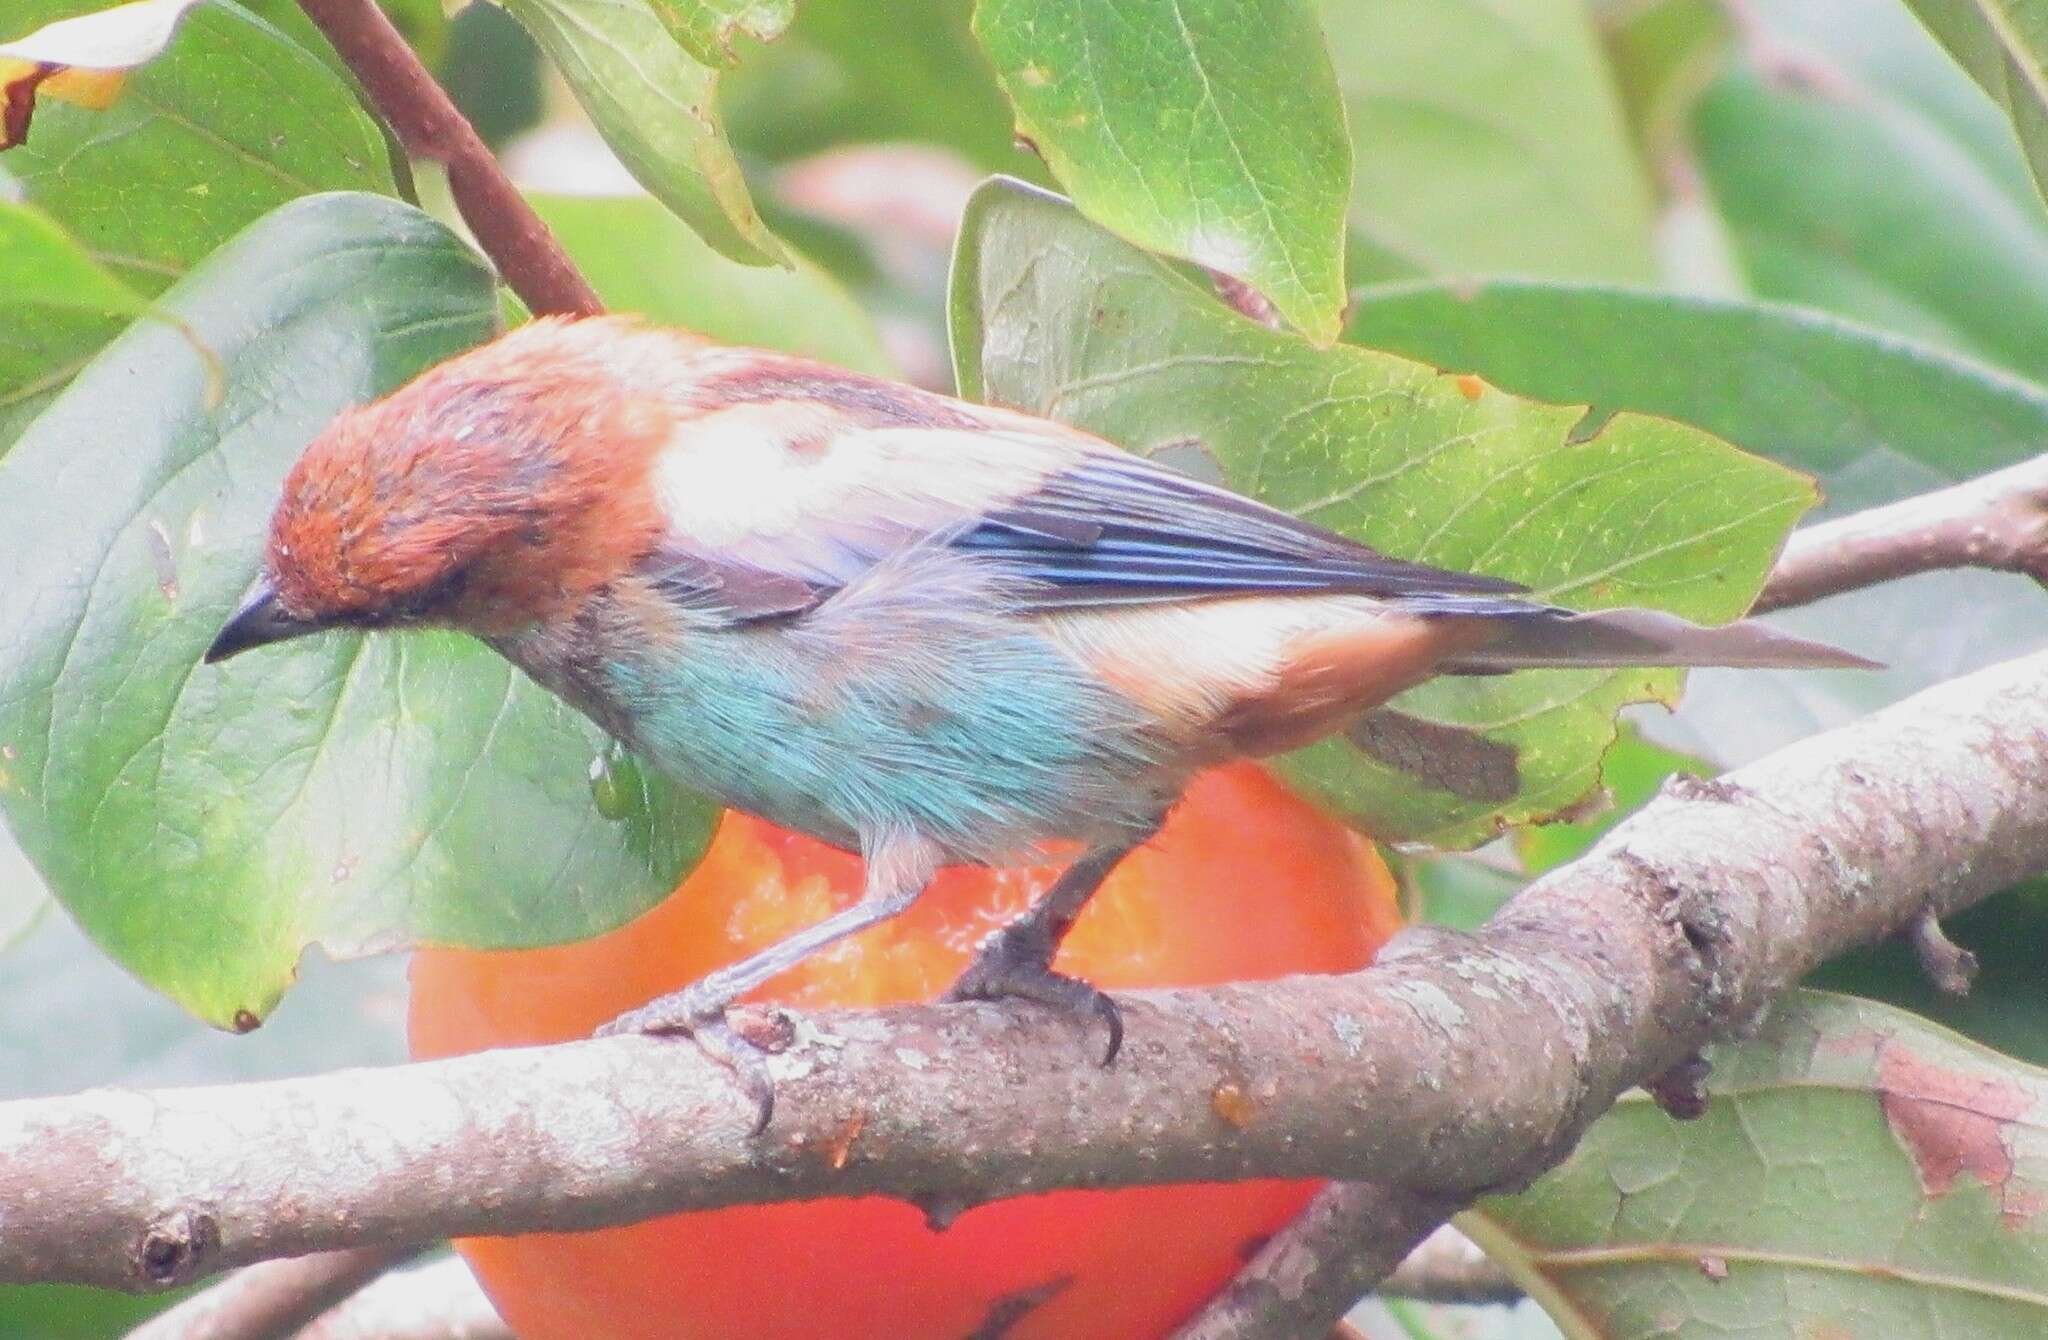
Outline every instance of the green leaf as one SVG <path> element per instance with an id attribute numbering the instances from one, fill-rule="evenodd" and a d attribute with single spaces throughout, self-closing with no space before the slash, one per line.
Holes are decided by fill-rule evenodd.
<path id="1" fill-rule="evenodd" d="M 1907 0 L 1913 10 L 1956 59 L 2008 114 L 2038 188 L 2048 196 L 2048 4 L 2038 0 Z"/>
<path id="2" fill-rule="evenodd" d="M 1833 316 L 1775 304 L 1705 299 L 1638 289 L 1501 280 L 1464 287 L 1417 283 L 1370 289 L 1360 294 L 1346 338 L 1461 372 L 1475 372 L 1512 392 L 1541 399 L 1669 416 L 1820 476 L 1834 514 L 1889 502 L 2033 457 L 2048 440 L 2048 390 L 1991 367 Z M 1926 575 L 1772 617 L 1792 631 L 1852 644 L 1888 662 L 1884 673 L 1698 671 L 1677 720 L 1644 723 L 1659 740 L 1732 767 L 1959 673 L 2038 648 L 2048 636 L 2048 611 L 2020 579 L 1975 572 Z"/>
<path id="3" fill-rule="evenodd" d="M 378 0 L 378 6 L 427 66 L 439 74 L 449 48 L 451 17 L 439 0 Z M 246 10 L 275 26 L 301 47 L 317 56 L 346 79 L 354 79 L 346 64 L 295 0 L 237 0 Z"/>
<path id="4" fill-rule="evenodd" d="M 0 585 L 22 594 L 0 648 L 0 806 L 53 892 L 112 956 L 208 1022 L 261 1019 L 291 980 L 302 947 L 316 942 L 345 955 L 420 941 L 506 946 L 568 940 L 613 927 L 665 895 L 705 841 L 713 814 L 706 801 L 636 778 L 620 820 L 599 815 L 588 779 L 600 732 L 479 644 L 448 633 L 374 639 L 334 634 L 207 668 L 199 657 L 251 579 L 277 484 L 304 444 L 336 412 L 493 333 L 497 300 L 490 268 L 442 227 L 410 207 L 369 195 L 326 195 L 284 206 L 222 248 L 163 298 L 222 360 L 225 397 L 215 404 L 207 370 L 184 338 L 144 320 L 111 344 L 0 461 Z"/>
<path id="5" fill-rule="evenodd" d="M 140 295 L 115 278 L 46 215 L 30 207 L 0 202 L 0 294 L 4 294 L 12 320 L 20 321 L 20 308 L 34 310 L 51 308 L 109 314 L 133 314 L 146 305 Z"/>
<path id="6" fill-rule="evenodd" d="M 1649 162 L 1668 162 L 1684 147 L 1693 104 L 1724 66 L 1733 48 L 1734 26 L 1723 6 L 1710 0 L 1629 0 L 1596 20 L 1623 109 L 1643 157 Z"/>
<path id="7" fill-rule="evenodd" d="M 33 322 L 0 321 L 0 454 L 91 356 L 121 329 L 122 321 L 102 314 L 70 308 L 53 308 L 41 312 Z"/>
<path id="8" fill-rule="evenodd" d="M 494 4 L 470 4 L 450 21 L 447 56 L 437 74 L 453 99 L 489 145 L 496 149 L 520 134 L 537 126 L 546 114 L 542 56 L 531 36 L 506 12 Z"/>
<path id="9" fill-rule="evenodd" d="M 726 105 L 734 139 L 747 153 L 778 161 L 800 158 L 846 142 L 920 141 L 950 147 L 982 169 L 1029 173 L 1034 162 L 1014 146 L 1010 108 L 969 28 L 970 0 L 890 0 L 883 22 L 870 0 L 802 0 L 794 24 L 771 46 L 751 52 L 725 83 Z"/>
<path id="10" fill-rule="evenodd" d="M 141 293 L 155 294 L 248 222 L 295 196 L 330 190 L 395 191 L 385 140 L 347 87 L 319 61 L 273 28 L 225 0 L 216 0 L 189 13 L 165 55 L 136 71 L 117 104 L 104 112 L 57 104 L 39 110 L 27 143 L 8 154 L 4 164 L 31 202 L 42 208 Z M 17 0 L 7 17 L 24 27 L 92 7 L 72 0 Z"/>
<path id="11" fill-rule="evenodd" d="M 145 298 L 159 292 L 203 256 L 259 215 L 298 195 L 337 189 L 395 191 L 385 139 L 346 86 L 326 66 L 268 25 L 225 0 L 216 0 L 189 13 L 164 55 L 134 72 L 116 105 L 102 112 L 50 101 L 38 109 L 27 141 L 0 159 L 26 199 L 71 235 L 93 261 Z M 119 327 L 100 312 L 74 311 L 40 320 L 32 331 L 0 321 L 0 447 L 31 419 Z M 95 0 L 12 0 L 0 22 L 0 36 L 11 36 L 58 19 L 104 7 Z"/>
<path id="12" fill-rule="evenodd" d="M 1538 875 L 1578 857 L 1591 848 L 1604 833 L 1650 800 L 1668 778 L 1680 774 L 1703 778 L 1716 772 L 1710 764 L 1647 740 L 1635 729 L 1626 728 L 1601 761 L 1601 782 L 1605 800 L 1597 813 L 1569 821 L 1533 825 L 1518 831 L 1510 840 L 1526 871 Z"/>
<path id="13" fill-rule="evenodd" d="M 795 14 L 795 0 L 654 0 L 655 10 L 673 36 L 696 61 L 707 66 L 731 65 L 738 61 L 731 44 L 739 34 L 764 42 L 774 40 L 789 26 Z"/>
<path id="14" fill-rule="evenodd" d="M 1335 73 L 1310 0 L 979 0 L 973 24 L 1016 110 L 1018 131 L 1034 143 L 1085 215 L 1144 247 L 1192 261 L 1251 283 L 1285 319 L 1322 344 L 1337 337 L 1343 303 L 1344 216 L 1350 184 L 1350 148 Z"/>
<path id="15" fill-rule="evenodd" d="M 724 259 L 652 200 L 634 197 L 535 195 L 528 197 L 611 310 L 640 312 L 658 321 L 687 328 L 725 342 L 785 350 L 884 376 L 894 373 L 868 316 L 824 270 L 806 259 L 795 259 L 791 270 L 746 266 Z"/>
<path id="16" fill-rule="evenodd" d="M 2037 198 L 2015 199 L 1967 145 L 1921 110 L 1841 66 L 1816 82 L 1793 84 L 1735 70 L 1718 82 L 1699 103 L 1693 129 L 1699 160 L 1749 285 L 1760 296 L 1816 306 L 1992 362 L 2040 380 L 2048 374 L 2048 221 Z"/>
<path id="17" fill-rule="evenodd" d="M 1136 451 L 1205 471 L 1246 492 L 1404 558 L 1524 580 L 1540 598 L 1584 608 L 1646 603 L 1712 622 L 1747 608 L 1790 524 L 1813 500 L 1809 481 L 1672 421 L 1618 414 L 1589 437 L 1575 432 L 1581 411 L 1527 402 L 1392 356 L 1346 346 L 1323 350 L 1238 317 L 1161 263 L 1082 221 L 1064 202 L 1000 180 L 976 193 L 963 228 L 952 296 L 956 371 L 966 394 L 1071 422 Z M 1591 788 L 1623 703 L 1676 698 L 1680 679 L 1672 670 L 1530 672 L 1511 676 L 1438 680 L 1402 697 L 1402 712 L 1478 730 L 1518 753 L 1522 790 L 1506 803 L 1462 799 L 1422 787 L 1338 738 L 1286 758 L 1284 771 L 1382 836 L 1462 845 L 1568 805 Z"/>
<path id="18" fill-rule="evenodd" d="M 1709 1111 L 1696 1122 L 1673 1123 L 1640 1094 L 1630 1094 L 1595 1125 L 1569 1160 L 1520 1196 L 1489 1200 L 1459 1224 L 1539 1299 L 1569 1337 L 1683 1339 L 1766 1336 L 2032 1336 L 2048 1325 L 2048 1124 L 2048 1076 L 1887 1006 L 1798 992 L 1777 1004 L 1756 1041 L 1714 1049 Z"/>
<path id="19" fill-rule="evenodd" d="M 1389 849 L 1386 855 L 1400 882 L 1403 919 L 1466 931 L 1475 931 L 1528 883 L 1524 874 L 1487 859 L 1485 854 L 1403 853 Z"/>
<path id="20" fill-rule="evenodd" d="M 1548 277 L 1653 280 L 1650 189 L 1623 118 L 1593 27 L 1579 0 L 1491 0 L 1447 6 L 1439 0 L 1325 0 L 1322 9 L 1356 145 L 1351 221 L 1373 248 L 1425 273 L 1513 272 Z"/>
<path id="21" fill-rule="evenodd" d="M 1816 81 L 1839 92 L 1868 90 L 1909 109 L 1968 156 L 1991 181 L 2018 205 L 2037 208 L 2037 194 L 2006 117 L 1903 4 L 1870 5 L 1866 0 L 1751 0 L 1745 21 L 1753 23 L 1750 58 L 1787 82 Z"/>
<path id="22" fill-rule="evenodd" d="M 437 0 L 379 0 L 379 5 L 429 69 L 438 69 L 447 54 L 449 42 L 450 10 Z"/>
<path id="23" fill-rule="evenodd" d="M 191 1291 L 181 1291 L 175 1295 L 131 1295 L 111 1290 L 65 1285 L 0 1286 L 0 1334 L 44 1340 L 104 1340 L 111 1336 L 125 1335 Z"/>
<path id="24" fill-rule="evenodd" d="M 717 72 L 693 59 L 673 39 L 646 0 L 505 0 L 505 8 L 526 27 L 562 74 L 601 135 L 635 179 L 724 256 L 748 265 L 786 264 L 786 253 L 756 212 L 738 161 L 725 135 L 716 103 Z"/>
<path id="25" fill-rule="evenodd" d="M 0 295 L 5 295 L 5 319 L 0 321 L 0 454 L 60 385 L 124 324 L 121 317 L 141 310 L 145 300 L 114 277 L 48 217 L 32 207 L 0 202 Z"/>
<path id="26" fill-rule="evenodd" d="M 1467 284 L 1415 283 L 1368 288 L 1357 293 L 1347 341 L 1412 357 L 1454 372 L 1473 372 L 1515 394 L 1558 403 L 1588 403 L 1603 412 L 1630 410 L 1674 418 L 1821 476 L 1836 511 L 1867 506 L 2027 459 L 2048 443 L 2048 390 L 2012 375 L 1855 322 L 1781 304 L 1707 298 L 1614 286 L 1500 279 Z"/>

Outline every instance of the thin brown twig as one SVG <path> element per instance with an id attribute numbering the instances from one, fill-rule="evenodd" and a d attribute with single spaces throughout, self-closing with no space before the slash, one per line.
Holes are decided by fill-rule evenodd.
<path id="1" fill-rule="evenodd" d="M 1793 535 L 1754 608 L 1759 613 L 1813 602 L 1824 597 L 1928 571 L 1974 567 L 2014 572 L 2048 583 L 2048 454 L 1967 482 L 1802 529 Z"/>
<path id="2" fill-rule="evenodd" d="M 1924 910 L 1948 915 L 2048 865 L 2048 653 L 1983 670 L 1646 807 L 1579 860 L 1534 882 L 1475 935 L 1406 931 L 1363 973 L 1126 995 L 1126 1049 L 1114 1067 L 1079 1065 L 1080 1026 L 1045 1011 L 955 1004 L 794 1014 L 789 1048 L 769 1060 L 779 1088 L 776 1123 L 752 1138 L 752 1107 L 698 1049 L 648 1037 L 613 1038 L 284 1081 L 139 1093 L 104 1091 L 0 1104 L 0 1279 L 158 1287 L 263 1258 L 463 1235 L 587 1228 L 724 1205 L 874 1194 L 962 1203 L 1049 1189 L 1287 1176 L 1371 1179 L 1432 1207 L 1401 1219 L 1419 1238 L 1431 1213 L 1538 1176 L 1621 1094 L 1754 1016 L 1776 993 L 1846 947 L 1896 934 Z M 1251 1112 L 1220 1119 L 1212 1095 L 1227 1084 L 1252 1097 Z"/>
<path id="3" fill-rule="evenodd" d="M 516 1340 L 460 1256 L 394 1272 L 374 1281 L 297 1334 L 293 1340 Z"/>
<path id="4" fill-rule="evenodd" d="M 378 1245 L 262 1262 L 245 1268 L 157 1315 L 129 1333 L 127 1340 L 287 1340 L 324 1313 L 415 1253 Z"/>
<path id="5" fill-rule="evenodd" d="M 603 311 L 602 302 L 545 224 L 518 191 L 482 139 L 373 0 L 300 0 L 301 7 L 349 66 L 409 154 L 445 165 L 454 202 L 480 245 L 515 292 L 535 314 L 595 314 Z"/>
<path id="6" fill-rule="evenodd" d="M 1921 914 L 1908 925 L 1905 936 L 1923 972 L 1936 988 L 1946 994 L 1959 997 L 1968 994 L 1979 966 L 1977 956 L 1950 940 L 1934 914 L 1930 911 Z"/>

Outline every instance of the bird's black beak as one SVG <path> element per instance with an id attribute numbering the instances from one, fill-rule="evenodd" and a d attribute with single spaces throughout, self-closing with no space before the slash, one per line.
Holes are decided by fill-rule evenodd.
<path id="1" fill-rule="evenodd" d="M 203 657 L 206 664 L 217 663 L 243 651 L 321 630 L 325 625 L 317 621 L 292 618 L 281 606 L 275 593 L 267 580 L 261 582 L 223 627 Z"/>

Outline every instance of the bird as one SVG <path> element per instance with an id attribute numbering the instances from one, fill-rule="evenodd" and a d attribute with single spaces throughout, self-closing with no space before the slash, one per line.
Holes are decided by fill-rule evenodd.
<path id="1" fill-rule="evenodd" d="M 1426 678 L 1565 666 L 1869 667 L 1875 662 L 1750 621 L 1708 628 L 1647 608 L 1578 612 L 1543 603 L 1514 581 L 1403 560 L 1059 422 L 616 315 L 533 320 L 333 419 L 290 467 L 271 518 L 259 576 L 204 655 L 208 663 L 322 630 L 456 629 L 478 637 L 658 770 L 737 809 L 860 854 L 867 874 L 857 903 L 616 1020 L 603 1031 L 688 1035 L 728 1067 L 755 1101 L 757 1132 L 771 1119 L 774 1092 L 760 1056 L 725 1019 L 733 1002 L 820 949 L 905 911 L 943 865 L 1010 863 L 1060 839 L 1082 850 L 1035 905 L 984 942 L 948 999 L 1022 999 L 1102 1022 L 1107 1064 L 1122 1042 L 1121 1013 L 1106 994 L 1051 967 L 1062 937 L 1111 869 L 1154 834 L 1195 772 L 1237 758 L 1267 756 L 1323 739 Z"/>

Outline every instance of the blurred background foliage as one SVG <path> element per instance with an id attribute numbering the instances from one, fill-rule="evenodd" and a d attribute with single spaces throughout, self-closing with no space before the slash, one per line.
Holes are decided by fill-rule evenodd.
<path id="1" fill-rule="evenodd" d="M 1300 190 L 1342 212 L 1349 291 L 1343 337 L 1549 402 L 1664 415 L 1818 476 L 1825 515 L 1909 495 L 2035 454 L 2048 436 L 2048 214 L 2012 124 L 2040 124 L 2022 89 L 1997 101 L 1976 80 L 1995 59 L 1935 0 L 1325 0 L 1319 12 L 1355 155 L 1349 189 L 1305 171 Z M 801 0 L 775 40 L 680 31 L 659 0 L 635 19 L 676 33 L 675 79 L 629 87 L 577 36 L 575 0 L 468 6 L 448 17 L 433 0 L 386 0 L 386 8 L 505 161 L 609 304 L 737 341 L 775 345 L 950 390 L 948 266 L 968 193 L 991 171 L 1051 184 L 975 31 L 971 0 Z M 194 14 L 167 60 L 138 74 L 125 139 L 50 106 L 26 151 L 0 157 L 0 199 L 25 199 L 75 228 L 104 212 L 89 259 L 148 299 L 246 223 L 290 196 L 339 187 L 397 192 L 459 228 L 432 165 L 409 164 L 354 101 L 347 72 L 290 0 L 251 0 Z M 1532 826 L 1470 855 L 1405 854 L 1400 862 L 1416 916 L 1473 926 L 1533 874 L 1571 857 L 1676 772 L 1711 774 L 1952 675 L 2048 644 L 2048 608 L 2022 579 L 1964 572 L 1920 577 L 1781 616 L 1789 627 L 1885 656 L 1884 676 L 1698 672 L 1676 714 L 1640 708 L 1601 768 L 1606 801 L 1575 822 Z M 108 1083 L 167 1083 L 309 1072 L 401 1058 L 402 968 L 392 960 L 308 964 L 304 983 L 269 1027 L 244 1040 L 209 1031 L 127 977 L 48 904 L 29 865 L 6 846 L 0 865 L 0 1099 Z M 2017 1057 L 2048 1064 L 2048 994 L 2040 990 L 2048 886 L 2029 886 L 1958 919 L 1951 933 L 1984 962 L 1976 993 L 1960 1001 L 1935 995 L 1896 945 L 1858 952 L 1820 972 L 1820 983 L 1907 1007 Z M 124 321 L 75 312 L 31 330 L 0 327 L 0 452 Z M 156 1304 L 78 1290 L 0 1289 L 0 1337 L 107 1337 Z M 249 71 L 299 71 L 325 64 L 332 80 L 302 79 L 260 113 L 320 126 L 300 157 L 181 180 L 268 97 Z M 1511 1319 L 1379 1313 L 1374 1324 L 1430 1334 L 1547 1333 L 1527 1308 Z M 22 0 L 0 15 L 0 41 L 97 5 L 88 0 Z M 650 106 L 690 108 L 688 149 L 646 142 Z M 1298 303 L 1309 329 L 1321 298 L 1309 282 Z M 1084 166 L 1059 183 L 1088 205 Z M 551 62 L 528 35 L 556 24 Z M 703 170 L 663 177 L 675 153 Z M 145 114 L 176 97 L 182 119 Z"/>

